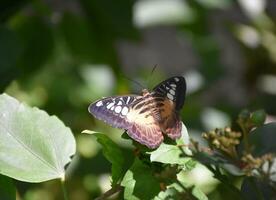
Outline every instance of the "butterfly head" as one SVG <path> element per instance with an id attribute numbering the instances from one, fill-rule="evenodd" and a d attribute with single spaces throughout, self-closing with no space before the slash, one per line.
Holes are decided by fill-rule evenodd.
<path id="1" fill-rule="evenodd" d="M 149 94 L 149 91 L 147 89 L 143 89 L 142 91 L 142 95 L 145 96 Z"/>

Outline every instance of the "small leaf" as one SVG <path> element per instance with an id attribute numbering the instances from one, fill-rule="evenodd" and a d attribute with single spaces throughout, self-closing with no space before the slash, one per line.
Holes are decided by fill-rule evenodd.
<path id="1" fill-rule="evenodd" d="M 191 155 L 192 153 L 190 149 L 188 147 L 190 140 L 189 142 L 189 137 L 187 129 L 183 123 L 182 121 L 182 131 L 181 138 L 176 141 L 177 145 L 171 145 L 163 143 L 155 150 L 147 153 L 150 154 L 150 160 L 153 162 L 159 162 L 169 164 L 178 164 L 183 165 L 188 162 L 191 159 L 187 157 L 184 157 L 183 152 L 188 155 Z"/>
<path id="2" fill-rule="evenodd" d="M 186 127 L 183 122 L 181 122 L 182 126 L 181 137 L 180 139 L 176 140 L 176 142 L 178 145 L 182 145 L 184 147 L 182 148 L 185 154 L 188 155 L 192 155 L 192 151 L 189 149 L 190 139 L 187 128 Z"/>
<path id="3" fill-rule="evenodd" d="M 265 121 L 266 117 L 266 114 L 264 110 L 258 110 L 254 112 L 253 112 L 250 118 L 251 122 L 256 126 L 258 127 L 259 126 L 263 125 Z"/>
<path id="4" fill-rule="evenodd" d="M 192 192 L 193 195 L 196 199 L 201 200 L 208 200 L 208 198 L 199 188 L 195 187 L 193 187 Z"/>
<path id="5" fill-rule="evenodd" d="M 129 200 L 129 199 L 134 200 L 139 200 L 139 198 L 138 198 L 133 194 L 136 181 L 133 176 L 133 172 L 130 170 L 128 170 L 125 175 L 121 183 L 122 186 L 125 187 L 124 192 L 124 199 Z"/>
<path id="6" fill-rule="evenodd" d="M 122 177 L 123 176 L 124 158 L 123 154 L 121 150 L 116 143 L 115 143 L 109 138 L 105 135 L 103 134 L 95 133 L 93 134 L 97 139 L 97 141 L 102 145 L 103 149 L 103 153 L 107 160 L 111 162 L 112 166 L 112 184 L 116 184 Z"/>
<path id="7" fill-rule="evenodd" d="M 11 178 L 1 175 L 0 176 L 0 199 L 7 200 L 15 200 L 16 198 L 16 190 Z"/>
<path id="8" fill-rule="evenodd" d="M 58 178 L 64 178 L 65 172 L 64 166 L 71 161 L 71 156 L 75 154 L 76 144 L 71 130 L 64 125 L 56 116 L 50 116 L 44 111 L 37 108 L 32 108 L 19 102 L 15 99 L 3 93 L 0 97 L 0 173 L 22 181 L 31 182 L 40 182 Z"/>
<path id="9" fill-rule="evenodd" d="M 176 164 L 183 165 L 191 159 L 187 157 L 183 157 L 183 153 L 180 148 L 182 148 L 174 145 L 170 145 L 162 143 L 157 149 L 151 152 L 149 152 L 151 162 L 159 162 L 169 164 Z"/>
<path id="10" fill-rule="evenodd" d="M 140 160 L 136 159 L 131 167 L 127 172 L 124 177 L 121 183 L 122 186 L 125 187 L 124 194 L 124 199 L 130 200 L 129 199 L 133 200 L 142 199 L 140 200 L 148 199 L 152 199 L 156 196 L 157 196 L 160 191 L 160 188 L 159 183 L 155 177 L 153 175 L 150 168 L 146 165 L 143 164 Z"/>

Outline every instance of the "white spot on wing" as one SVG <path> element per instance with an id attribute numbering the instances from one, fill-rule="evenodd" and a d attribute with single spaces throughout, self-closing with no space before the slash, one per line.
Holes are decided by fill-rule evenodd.
<path id="1" fill-rule="evenodd" d="M 102 101 L 98 101 L 96 104 L 97 107 L 99 107 L 103 105 Z"/>
<path id="2" fill-rule="evenodd" d="M 107 109 L 111 109 L 109 108 L 113 107 L 114 103 L 113 101 L 112 104 L 111 102 L 108 106 L 107 104 Z"/>
<path id="3" fill-rule="evenodd" d="M 118 105 L 122 105 L 122 101 L 120 101 L 116 104 Z"/>
<path id="4" fill-rule="evenodd" d="M 171 95 L 175 95 L 175 91 L 172 89 L 170 89 L 169 92 Z"/>
<path id="5" fill-rule="evenodd" d="M 126 115 L 128 112 L 128 108 L 127 107 L 123 107 L 122 111 L 121 112 L 122 115 Z"/>
<path id="6" fill-rule="evenodd" d="M 128 95 L 127 99 L 126 104 L 128 104 L 130 100 L 130 97 Z"/>
<path id="7" fill-rule="evenodd" d="M 176 84 L 170 84 L 171 87 L 176 87 Z"/>
<path id="8" fill-rule="evenodd" d="M 115 112 L 118 113 L 120 113 L 122 108 L 121 106 L 116 106 L 115 108 Z"/>
<path id="9" fill-rule="evenodd" d="M 177 83 L 179 80 L 179 78 L 175 77 L 174 79 Z"/>
<path id="10" fill-rule="evenodd" d="M 110 109 L 113 111 L 114 110 L 114 106 Z"/>
<path id="11" fill-rule="evenodd" d="M 172 95 L 169 93 L 167 93 L 167 97 L 171 100 L 173 100 L 174 99 Z"/>

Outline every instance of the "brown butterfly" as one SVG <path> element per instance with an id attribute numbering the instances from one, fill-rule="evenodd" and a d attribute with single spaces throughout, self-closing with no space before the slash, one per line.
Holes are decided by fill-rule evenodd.
<path id="1" fill-rule="evenodd" d="M 174 76 L 162 82 L 155 87 L 151 93 L 144 89 L 142 95 L 132 95 L 109 97 L 99 100 L 91 104 L 88 109 L 92 115 L 114 127 L 126 130 L 127 134 L 136 141 L 150 148 L 157 148 L 162 142 L 164 138 L 162 134 L 166 135 L 172 139 L 176 139 L 181 137 L 181 121 L 179 117 L 179 112 L 184 103 L 186 90 L 186 82 L 183 76 Z"/>

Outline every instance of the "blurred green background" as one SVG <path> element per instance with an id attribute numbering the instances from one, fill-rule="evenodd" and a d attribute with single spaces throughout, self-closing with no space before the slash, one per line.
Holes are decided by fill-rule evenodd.
<path id="1" fill-rule="evenodd" d="M 0 92 L 5 92 L 30 105 L 45 109 L 50 115 L 56 115 L 73 130 L 77 143 L 78 153 L 68 171 L 67 189 L 71 200 L 84 200 L 93 199 L 110 188 L 109 177 L 110 165 L 103 156 L 99 145 L 91 135 L 80 134 L 82 130 L 89 129 L 106 134 L 125 149 L 125 158 L 134 159 L 130 141 L 120 138 L 123 131 L 111 128 L 89 115 L 86 107 L 100 97 L 141 92 L 142 86 L 149 89 L 159 82 L 173 75 L 184 75 L 188 86 L 186 102 L 181 114 L 192 138 L 199 140 L 201 132 L 230 124 L 242 108 L 256 109 L 263 108 L 269 114 L 268 121 L 275 121 L 276 105 L 276 0 L 136 0 L 58 0 L 2 0 L 0 4 Z M 19 199 L 34 200 L 46 200 L 61 199 L 62 195 L 59 182 L 55 180 L 39 184 L 16 182 Z M 193 180 L 200 185 L 206 184 L 203 177 L 207 177 L 207 185 L 214 182 L 206 171 L 196 178 L 200 171 L 194 172 Z M 219 189 L 209 188 L 204 190 L 216 199 L 220 199 Z M 153 73 L 150 72 L 157 66 Z"/>

